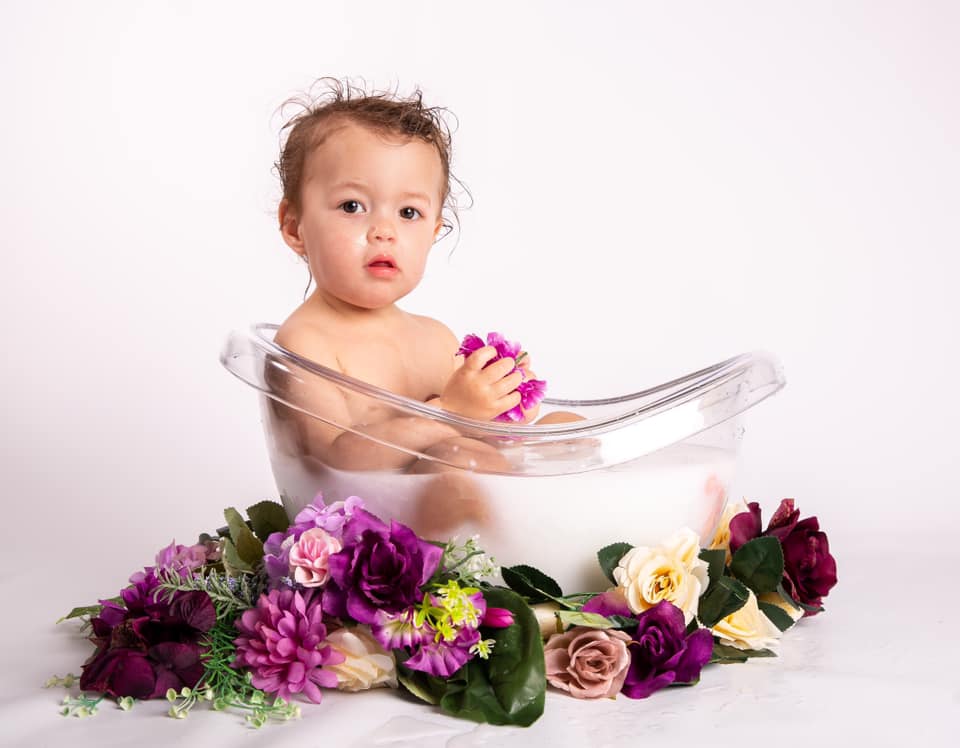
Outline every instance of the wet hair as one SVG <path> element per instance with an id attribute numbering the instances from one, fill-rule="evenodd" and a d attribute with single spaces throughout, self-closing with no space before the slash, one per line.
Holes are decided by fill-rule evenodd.
<path id="1" fill-rule="evenodd" d="M 298 212 L 301 208 L 301 191 L 304 167 L 309 154 L 323 143 L 333 127 L 348 122 L 361 125 L 381 135 L 418 139 L 435 147 L 441 160 L 443 176 L 443 190 L 440 203 L 442 224 L 446 231 L 440 238 L 448 235 L 454 226 L 442 217 L 447 208 L 459 225 L 457 204 L 451 189 L 452 180 L 462 185 L 450 172 L 451 155 L 451 137 L 449 128 L 440 113 L 448 111 L 440 107 L 424 108 L 422 101 L 422 93 L 418 88 L 407 98 L 398 97 L 396 92 L 368 92 L 346 80 L 324 77 L 314 83 L 307 94 L 289 99 L 280 106 L 281 113 L 292 105 L 301 110 L 286 121 L 281 130 L 281 153 L 275 167 L 281 181 L 284 199 Z M 313 91 L 322 83 L 327 90 L 316 96 Z"/>

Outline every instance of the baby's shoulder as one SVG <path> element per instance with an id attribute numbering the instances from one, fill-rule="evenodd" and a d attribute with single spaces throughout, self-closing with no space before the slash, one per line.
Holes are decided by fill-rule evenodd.
<path id="1" fill-rule="evenodd" d="M 455 352 L 459 347 L 459 340 L 453 332 L 443 323 L 438 320 L 422 315 L 411 314 L 410 316 L 413 322 L 419 329 L 421 333 L 431 342 L 445 349 L 452 347 Z"/>
<path id="2" fill-rule="evenodd" d="M 339 357 L 340 340 L 326 327 L 301 316 L 291 315 L 279 328 L 274 338 L 276 344 L 290 351 L 321 365 L 341 371 L 343 370 Z"/>

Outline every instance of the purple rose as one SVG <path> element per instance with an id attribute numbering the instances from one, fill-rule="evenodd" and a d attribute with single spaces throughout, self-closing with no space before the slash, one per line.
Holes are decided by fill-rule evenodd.
<path id="1" fill-rule="evenodd" d="M 661 688 L 673 684 L 686 684 L 696 682 L 702 668 L 711 658 L 713 646 L 713 637 L 709 629 L 701 628 L 687 635 L 684 614 L 678 607 L 664 600 L 637 616 L 638 626 L 632 633 L 632 641 L 627 645 L 632 657 L 621 692 L 631 698 L 645 698 Z"/>
<path id="2" fill-rule="evenodd" d="M 83 666 L 80 683 L 80 689 L 141 699 L 160 697 L 170 688 L 194 687 L 203 675 L 204 667 L 201 657 L 204 649 L 200 642 L 216 621 L 215 609 L 207 593 L 200 591 L 178 592 L 167 603 L 167 596 L 158 594 L 157 581 L 152 568 L 131 577 L 134 586 L 122 592 L 126 607 L 105 600 L 100 615 L 91 619 L 93 634 L 91 638 L 98 648 Z"/>
<path id="3" fill-rule="evenodd" d="M 761 512 L 758 502 L 748 503 L 748 511 L 734 516 L 730 522 L 730 551 L 734 552 L 748 541 L 761 536 L 773 536 L 780 541 L 784 556 L 784 568 L 783 585 L 788 594 L 796 601 L 812 606 L 820 607 L 823 599 L 837 582 L 836 562 L 830 553 L 828 539 L 825 533 L 821 531 L 816 516 L 801 520 L 792 499 L 783 499 L 770 521 L 765 531 L 761 532 Z M 819 611 L 805 611 L 807 617 Z"/>
<path id="4" fill-rule="evenodd" d="M 338 616 L 348 615 L 359 623 L 374 624 L 378 610 L 390 615 L 399 614 L 422 600 L 421 587 L 432 577 L 441 559 L 443 549 L 419 539 L 409 527 L 394 521 L 388 526 L 366 510 L 356 510 L 344 527 L 342 535 L 343 550 L 330 556 L 328 563 L 330 579 L 323 593 L 323 608 L 329 615 Z"/>

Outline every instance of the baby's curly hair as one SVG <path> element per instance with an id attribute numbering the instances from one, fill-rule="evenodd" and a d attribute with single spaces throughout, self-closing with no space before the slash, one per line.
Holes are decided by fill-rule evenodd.
<path id="1" fill-rule="evenodd" d="M 422 93 L 418 87 L 410 97 L 402 98 L 385 91 L 369 93 L 351 83 L 348 78 L 343 81 L 328 76 L 317 80 L 306 95 L 294 97 L 284 102 L 280 108 L 281 113 L 289 106 L 299 107 L 301 111 L 287 120 L 281 129 L 281 153 L 275 167 L 281 181 L 284 199 L 297 211 L 301 209 L 300 198 L 304 165 L 309 154 L 324 141 L 329 131 L 325 124 L 346 120 L 365 126 L 380 134 L 416 138 L 435 147 L 441 159 L 444 184 L 441 207 L 449 209 L 459 224 L 456 201 L 451 192 L 451 180 L 459 182 L 450 172 L 452 150 L 450 130 L 440 113 L 448 110 L 439 107 L 425 108 L 422 103 Z M 318 84 L 326 84 L 327 90 L 319 95 L 312 94 Z M 454 227 L 444 220 L 445 236 Z"/>

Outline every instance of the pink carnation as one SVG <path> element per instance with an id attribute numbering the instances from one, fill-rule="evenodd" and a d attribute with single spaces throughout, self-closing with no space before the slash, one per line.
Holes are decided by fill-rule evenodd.
<path id="1" fill-rule="evenodd" d="M 505 422 L 519 422 L 523 420 L 525 411 L 530 410 L 544 399 L 546 390 L 546 381 L 538 379 L 527 379 L 527 374 L 524 369 L 518 366 L 511 372 L 520 371 L 524 378 L 516 391 L 521 394 L 521 403 L 499 415 L 494 420 Z M 457 354 L 468 357 L 473 353 L 486 345 L 493 346 L 497 351 L 497 355 L 486 364 L 483 368 L 503 358 L 512 358 L 516 360 L 521 353 L 521 345 L 516 342 L 508 341 L 502 334 L 495 332 L 489 332 L 485 343 L 478 335 L 470 334 L 464 337 Z"/>
<path id="2" fill-rule="evenodd" d="M 330 576 L 328 564 L 331 555 L 338 552 L 342 549 L 342 543 L 325 530 L 321 528 L 314 528 L 303 533 L 290 549 L 289 558 L 289 565 L 295 581 L 306 587 L 319 587 L 327 583 Z"/>
<path id="3" fill-rule="evenodd" d="M 322 666 L 343 663 L 344 656 L 324 643 L 327 633 L 323 620 L 320 597 L 309 589 L 304 594 L 288 588 L 274 590 L 260 596 L 256 607 L 245 611 L 234 623 L 241 635 L 233 641 L 237 648 L 237 655 L 232 667 L 250 669 L 254 686 L 290 702 L 292 694 L 303 693 L 311 702 L 318 703 L 322 700 L 319 687 L 336 688 L 338 681 L 336 674 Z"/>

